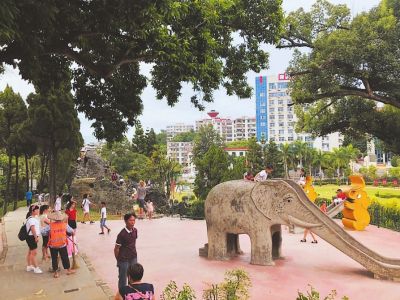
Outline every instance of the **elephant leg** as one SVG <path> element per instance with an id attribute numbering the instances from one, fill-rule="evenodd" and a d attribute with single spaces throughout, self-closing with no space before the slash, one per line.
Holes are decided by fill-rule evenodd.
<path id="1" fill-rule="evenodd" d="M 234 234 L 228 233 L 227 236 L 227 251 L 229 256 L 234 256 L 239 255 L 244 253 L 240 250 L 239 236 L 238 234 Z"/>
<path id="2" fill-rule="evenodd" d="M 271 228 L 272 249 L 272 255 L 273 259 L 276 259 L 283 258 L 281 254 L 282 237 L 281 226 L 282 225 L 278 224 L 276 225 L 272 225 Z"/>
<path id="3" fill-rule="evenodd" d="M 208 258 L 211 259 L 224 260 L 228 258 L 227 253 L 227 237 L 225 232 L 221 232 L 217 230 L 210 230 L 209 228 L 208 233 Z"/>
<path id="4" fill-rule="evenodd" d="M 272 247 L 271 230 L 265 231 L 255 231 L 250 234 L 251 244 L 251 264 L 260 265 L 268 265 L 270 266 L 275 265 L 272 258 Z"/>

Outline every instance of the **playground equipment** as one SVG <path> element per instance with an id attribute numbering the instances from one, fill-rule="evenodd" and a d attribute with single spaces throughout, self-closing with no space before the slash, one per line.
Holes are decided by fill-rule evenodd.
<path id="1" fill-rule="evenodd" d="M 313 186 L 313 180 L 312 176 L 306 176 L 306 181 L 304 186 L 303 189 L 305 192 L 309 200 L 314 203 L 318 195 L 315 191 L 314 187 Z"/>
<path id="2" fill-rule="evenodd" d="M 340 226 L 311 202 L 305 192 L 298 184 L 291 180 L 270 180 L 262 182 L 256 182 L 237 180 L 222 183 L 214 187 L 209 193 L 205 202 L 205 214 L 207 226 L 208 243 L 199 250 L 199 255 L 208 257 L 208 259 L 227 260 L 242 253 L 239 242 L 239 234 L 246 234 L 250 236 L 251 244 L 251 264 L 262 265 L 275 265 L 274 260 L 281 257 L 282 236 L 281 231 L 281 224 L 289 226 L 293 225 L 311 230 L 323 239 L 373 273 L 375 278 L 384 278 L 400 282 L 400 259 L 394 259 L 382 256 L 360 243 Z M 354 208 L 358 205 L 364 207 L 367 201 L 363 189 L 363 181 L 358 178 L 349 179 L 353 181 L 347 192 L 350 198 L 358 201 Z M 358 224 L 357 207 L 352 210 L 355 217 L 354 222 Z"/>
<path id="3" fill-rule="evenodd" d="M 362 231 L 370 222 L 370 217 L 369 213 L 367 209 L 371 202 L 365 190 L 365 182 L 362 176 L 356 175 L 349 176 L 351 184 L 348 186 L 342 187 L 343 192 L 346 194 L 347 199 L 344 204 L 342 223 L 347 228 Z"/>

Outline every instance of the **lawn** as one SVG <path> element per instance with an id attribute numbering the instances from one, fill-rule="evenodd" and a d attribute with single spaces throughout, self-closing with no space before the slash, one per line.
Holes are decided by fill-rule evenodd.
<path id="1" fill-rule="evenodd" d="M 397 202 L 400 204 L 400 188 L 378 187 L 370 186 L 366 186 L 366 191 L 369 196 L 371 200 L 376 201 L 383 205 L 395 202 Z M 338 187 L 337 185 L 324 185 L 322 186 L 314 185 L 315 190 L 319 196 L 319 198 L 332 199 L 332 196 L 334 196 Z"/>

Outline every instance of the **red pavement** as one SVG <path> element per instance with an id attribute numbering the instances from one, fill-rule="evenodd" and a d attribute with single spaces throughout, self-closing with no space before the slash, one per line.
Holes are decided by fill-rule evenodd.
<path id="1" fill-rule="evenodd" d="M 302 234 L 290 234 L 284 229 L 282 250 L 286 259 L 276 261 L 276 266 L 268 267 L 250 265 L 250 242 L 247 236 L 241 235 L 241 247 L 245 254 L 230 261 L 211 261 L 198 256 L 198 249 L 207 242 L 205 221 L 180 220 L 176 218 L 164 218 L 153 220 L 136 220 L 139 237 L 137 243 L 138 259 L 145 269 L 144 281 L 155 284 L 156 293 L 159 294 L 171 279 L 181 285 L 186 282 L 195 289 L 199 299 L 207 283 L 216 283 L 222 281 L 226 270 L 240 267 L 249 273 L 252 280 L 251 299 L 296 299 L 297 291 L 307 291 L 309 283 L 325 296 L 333 289 L 337 290 L 339 300 L 344 295 L 353 300 L 376 299 L 400 300 L 400 282 L 394 282 L 374 279 L 366 269 L 320 238 L 318 244 L 301 243 Z M 98 236 L 99 224 L 90 225 L 79 224 L 78 231 L 80 250 L 89 256 L 98 274 L 115 290 L 117 285 L 117 270 L 113 250 L 116 237 L 124 225 L 123 221 L 109 221 L 108 224 L 112 230 L 110 235 Z M 400 258 L 400 233 L 370 225 L 365 232 L 349 232 L 354 237 L 378 253 L 389 257 Z"/>

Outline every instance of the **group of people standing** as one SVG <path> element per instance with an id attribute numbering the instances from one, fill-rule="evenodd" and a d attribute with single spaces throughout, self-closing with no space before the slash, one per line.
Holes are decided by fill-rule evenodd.
<path id="1" fill-rule="evenodd" d="M 150 199 L 146 201 L 145 199 L 147 194 L 147 188 L 145 182 L 141 179 L 137 188 L 132 195 L 133 200 L 137 201 L 137 203 L 139 207 L 138 217 L 139 219 L 143 219 L 147 214 L 148 219 L 152 219 L 154 211 L 154 205 L 152 201 Z"/>

